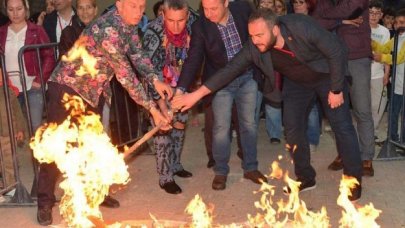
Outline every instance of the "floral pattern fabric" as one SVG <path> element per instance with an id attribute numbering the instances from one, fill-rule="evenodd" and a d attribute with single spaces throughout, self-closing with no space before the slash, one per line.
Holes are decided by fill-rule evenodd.
<path id="1" fill-rule="evenodd" d="M 142 49 L 136 25 L 128 25 L 123 22 L 121 17 L 116 10 L 112 10 L 88 25 L 84 30 L 78 42 L 82 43 L 85 49 L 90 55 L 96 59 L 95 68 L 99 71 L 95 74 L 92 74 L 84 68 L 84 72 L 77 73 L 82 66 L 86 58 L 77 58 L 71 61 L 60 61 L 51 76 L 51 81 L 66 85 L 70 87 L 80 94 L 84 100 L 94 107 L 97 107 L 101 95 L 105 96 L 108 103 L 111 98 L 111 92 L 109 88 L 109 82 L 115 74 L 117 79 L 128 92 L 131 97 L 134 101 L 148 110 L 156 105 L 150 100 L 144 89 L 142 84 L 132 68 L 133 65 L 139 74 L 143 76 L 148 84 L 152 86 L 154 79 L 157 79 L 157 75 L 150 60 Z"/>

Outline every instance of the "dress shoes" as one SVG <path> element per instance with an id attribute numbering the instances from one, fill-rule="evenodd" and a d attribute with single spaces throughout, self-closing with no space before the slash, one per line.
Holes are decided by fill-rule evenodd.
<path id="1" fill-rule="evenodd" d="M 361 198 L 362 189 L 362 185 L 360 183 L 359 185 L 355 185 L 355 187 L 351 189 L 350 188 L 351 195 L 348 196 L 349 200 L 353 203 L 357 201 Z"/>
<path id="2" fill-rule="evenodd" d="M 343 169 L 343 163 L 341 158 L 339 157 L 341 156 L 337 156 L 334 160 L 328 167 L 329 170 L 337 171 Z"/>
<path id="3" fill-rule="evenodd" d="M 101 206 L 109 208 L 116 208 L 120 207 L 120 205 L 119 201 L 118 201 L 112 197 L 108 195 L 106 197 L 105 195 L 104 201 L 99 205 Z"/>
<path id="4" fill-rule="evenodd" d="M 374 171 L 373 167 L 372 162 L 371 160 L 364 160 L 363 163 L 363 176 L 370 176 L 370 177 L 374 176 Z"/>
<path id="5" fill-rule="evenodd" d="M 169 182 L 168 182 L 163 185 L 161 185 L 159 186 L 167 192 L 167 193 L 172 194 L 180 194 L 182 191 L 182 189 L 173 181 Z"/>
<path id="6" fill-rule="evenodd" d="M 176 172 L 173 174 L 183 178 L 188 178 L 193 176 L 191 172 L 185 171 L 187 170 L 182 169 L 182 170 Z"/>
<path id="7" fill-rule="evenodd" d="M 212 189 L 217 190 L 224 190 L 226 187 L 227 176 L 223 175 L 215 175 L 214 179 L 212 183 Z"/>
<path id="8" fill-rule="evenodd" d="M 244 178 L 247 179 L 248 179 L 257 184 L 261 184 L 262 182 L 266 182 L 267 184 L 267 179 L 260 171 L 256 170 L 252 171 L 246 172 L 244 174 Z"/>
<path id="9" fill-rule="evenodd" d="M 51 225 L 53 221 L 52 212 L 52 207 L 46 206 L 44 207 L 39 207 L 37 211 L 37 220 L 40 225 L 45 226 Z"/>

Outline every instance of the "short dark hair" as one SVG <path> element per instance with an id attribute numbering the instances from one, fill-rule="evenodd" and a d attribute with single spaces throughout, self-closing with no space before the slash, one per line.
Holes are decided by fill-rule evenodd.
<path id="1" fill-rule="evenodd" d="M 369 8 L 375 8 L 383 10 L 383 2 L 379 0 L 371 0 L 369 3 Z"/>
<path id="2" fill-rule="evenodd" d="M 395 18 L 400 17 L 405 17 L 405 8 L 403 8 L 399 9 L 397 12 L 396 10 L 395 17 Z"/>
<path id="3" fill-rule="evenodd" d="M 252 13 L 249 18 L 248 23 L 250 23 L 259 19 L 263 19 L 265 21 L 269 28 L 271 28 L 275 25 L 278 24 L 278 17 L 272 10 L 264 8 L 259 8 Z"/>
<path id="4" fill-rule="evenodd" d="M 164 0 L 163 5 L 165 9 L 181 10 L 187 8 L 188 10 L 188 4 L 186 0 Z"/>
<path id="5" fill-rule="evenodd" d="M 383 12 L 383 16 L 389 15 L 387 16 L 393 16 L 394 18 L 395 14 L 395 10 L 391 7 L 388 7 L 384 8 Z"/>
<path id="6" fill-rule="evenodd" d="M 156 2 L 153 6 L 153 10 L 155 17 L 158 17 L 158 11 L 161 5 L 163 5 L 163 0 Z"/>

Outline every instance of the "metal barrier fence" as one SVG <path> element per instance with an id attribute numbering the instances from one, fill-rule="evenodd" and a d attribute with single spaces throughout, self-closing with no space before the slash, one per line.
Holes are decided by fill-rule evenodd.
<path id="1" fill-rule="evenodd" d="M 396 74 L 397 68 L 398 51 L 399 39 L 399 34 L 405 31 L 405 27 L 397 29 L 394 38 L 394 45 L 392 53 L 392 75 L 391 82 L 392 88 L 390 94 L 388 117 L 388 123 L 387 138 L 383 145 L 379 154 L 378 155 L 376 160 L 400 160 L 405 159 L 405 157 L 400 155 L 397 151 L 399 149 L 405 150 L 405 128 L 404 124 L 405 118 L 405 113 L 404 109 L 405 105 L 405 81 L 403 81 L 403 86 L 402 97 L 400 111 L 399 115 L 400 119 L 399 130 L 399 135 L 398 139 L 394 139 L 391 133 L 393 130 L 392 122 L 394 121 L 398 121 L 397 119 L 392 121 L 392 116 L 395 112 L 394 108 L 398 110 L 399 107 L 395 107 L 397 104 L 393 102 L 395 88 L 395 84 L 398 79 Z M 405 71 L 405 65 L 404 67 L 404 73 Z"/>
<path id="2" fill-rule="evenodd" d="M 0 165 L 1 163 L 3 177 L 2 182 L 4 188 L 0 192 L 1 195 L 6 192 L 10 191 L 11 189 L 15 188 L 14 194 L 12 198 L 9 202 L 1 204 L 2 206 L 29 205 L 27 206 L 35 205 L 32 199 L 28 193 L 25 187 L 22 183 L 20 177 L 18 166 L 17 152 L 16 147 L 16 141 L 14 128 L 13 121 L 14 123 L 13 116 L 14 116 L 11 108 L 10 99 L 10 94 L 8 88 L 8 79 L 6 71 L 4 53 L 1 53 L 0 57 L 1 61 L 1 66 L 2 76 L 4 95 L 5 107 L 0 107 L 1 109 L 5 108 L 6 112 L 7 120 L 7 126 L 1 126 L 8 129 L 8 136 L 10 144 L 12 164 L 14 173 L 14 177 L 15 181 L 11 184 L 5 185 L 8 181 L 5 169 L 5 165 L 7 161 L 4 160 L 4 141 L 0 143 Z M 7 136 L 3 138 L 7 140 Z"/>
<path id="3" fill-rule="evenodd" d="M 115 78 L 111 82 L 112 95 L 111 119 L 110 117 L 111 129 L 111 137 L 114 144 L 120 147 L 134 143 L 141 137 L 144 132 L 144 126 L 146 122 L 141 108 L 132 100 L 126 91 Z M 0 191 L 0 196 L 4 193 L 15 187 L 16 190 L 14 195 L 10 201 L 5 203 L 0 203 L 0 206 L 31 206 L 36 205 L 34 201 L 37 195 L 38 163 L 32 155 L 32 160 L 34 172 L 33 182 L 30 195 L 21 182 L 18 166 L 18 159 L 16 151 L 16 141 L 12 121 L 13 113 L 11 112 L 9 94 L 7 89 L 5 89 L 5 95 L 8 124 L 10 135 L 10 141 L 12 150 L 13 164 L 16 182 Z M 34 134 L 32 120 L 30 113 L 31 108 L 28 100 L 28 96 L 26 88 L 27 83 L 25 77 L 23 54 L 29 50 L 35 50 L 41 81 L 42 94 L 44 102 L 44 113 L 47 117 L 48 111 L 46 101 L 46 83 L 43 82 L 43 77 L 42 60 L 40 54 L 41 49 L 46 48 L 53 48 L 56 57 L 58 43 L 48 43 L 50 44 L 27 45 L 22 47 L 18 54 L 18 61 L 20 72 L 19 71 L 25 103 L 24 110 L 26 114 L 28 129 L 28 135 L 30 139 Z M 1 53 L 1 68 L 3 75 L 3 81 L 7 82 L 7 73 L 4 53 Z M 0 164 L 4 164 L 2 149 L 0 144 Z M 4 165 L 0 171 L 4 174 Z M 3 88 L 6 88 L 6 83 L 3 83 Z"/>

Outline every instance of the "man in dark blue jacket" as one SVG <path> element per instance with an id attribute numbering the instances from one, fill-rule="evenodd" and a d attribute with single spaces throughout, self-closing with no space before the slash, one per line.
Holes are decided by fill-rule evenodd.
<path id="1" fill-rule="evenodd" d="M 307 118 L 314 96 L 318 97 L 330 122 L 336 137 L 337 149 L 341 151 L 344 168 L 344 174 L 356 178 L 359 183 L 352 191 L 352 196 L 349 197 L 353 202 L 361 197 L 361 188 L 362 168 L 358 142 L 352 122 L 348 102 L 348 87 L 345 81 L 345 76 L 347 72 L 347 56 L 346 49 L 336 36 L 322 28 L 310 17 L 304 15 L 294 14 L 278 17 L 272 12 L 262 8 L 250 16 L 248 28 L 251 39 L 246 43 L 244 47 L 227 66 L 220 70 L 208 80 L 195 92 L 174 98 L 173 107 L 185 110 L 189 108 L 202 97 L 220 88 L 235 78 L 247 67 L 253 63 L 265 73 L 264 94 L 268 99 L 276 101 L 280 99 L 279 92 L 275 87 L 273 68 L 285 76 L 283 88 L 284 116 L 284 123 L 287 142 L 295 150 L 291 152 L 293 159 L 297 178 L 301 183 L 299 190 L 304 191 L 316 188 L 316 173 L 310 162 L 310 153 L 306 135 Z"/>
<path id="2" fill-rule="evenodd" d="M 242 167 L 244 170 L 244 177 L 258 184 L 266 180 L 263 174 L 258 171 L 257 150 L 257 126 L 254 113 L 256 108 L 257 90 L 257 84 L 253 77 L 253 70 L 248 66 L 238 74 L 238 78 L 223 85 L 209 101 L 207 112 L 212 108 L 213 121 L 212 134 L 212 151 L 215 162 L 214 170 L 215 176 L 212 185 L 213 190 L 220 190 L 225 189 L 227 177 L 229 170 L 228 164 L 230 155 L 230 129 L 233 103 L 236 105 L 239 127 L 239 133 L 243 155 Z M 230 4 L 228 0 L 202 0 L 202 5 L 204 13 L 193 25 L 189 51 L 180 75 L 178 86 L 184 90 L 189 88 L 191 84 L 195 81 L 195 77 L 200 70 L 203 62 L 205 61 L 202 79 L 203 82 L 212 77 L 215 72 L 225 66 L 240 50 L 243 44 L 248 38 L 247 24 L 251 9 L 249 3 L 244 1 L 232 2 Z M 210 129 L 205 129 L 206 133 L 210 133 Z M 205 121 L 211 121 L 207 117 Z M 210 150 L 209 145 L 206 150 Z"/>
<path id="3" fill-rule="evenodd" d="M 55 0 L 54 2 L 55 10 L 51 13 L 46 15 L 44 19 L 43 26 L 51 42 L 59 42 L 61 34 L 63 29 L 69 25 L 80 22 L 75 14 L 75 11 L 72 5 L 72 0 Z"/>

